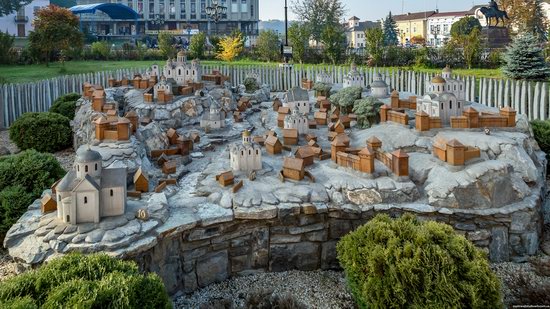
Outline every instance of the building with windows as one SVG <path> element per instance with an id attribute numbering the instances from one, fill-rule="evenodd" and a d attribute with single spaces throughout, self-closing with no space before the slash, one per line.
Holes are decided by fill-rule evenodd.
<path id="1" fill-rule="evenodd" d="M 361 22 L 359 18 L 355 16 L 352 16 L 345 25 L 346 29 L 347 44 L 349 48 L 357 49 L 361 49 L 366 47 L 365 34 L 365 30 L 382 26 L 377 22 L 367 21 Z"/>
<path id="2" fill-rule="evenodd" d="M 432 16 L 438 12 L 436 11 L 425 11 L 427 12 L 406 13 L 408 14 L 397 15 L 393 16 L 396 23 L 398 33 L 398 37 L 400 44 L 405 45 L 410 44 L 413 38 L 418 38 L 427 39 L 427 27 L 428 19 Z"/>
<path id="3" fill-rule="evenodd" d="M 20 8 L 18 11 L 11 14 L 0 17 L 0 31 L 18 37 L 27 37 L 34 28 L 32 22 L 35 17 L 35 13 L 37 10 L 50 4 L 50 0 L 34 0 L 29 4 Z"/>
<path id="4" fill-rule="evenodd" d="M 437 47 L 441 47 L 450 40 L 451 36 L 450 32 L 453 24 L 458 21 L 462 18 L 468 16 L 468 11 L 462 11 L 458 12 L 448 12 L 436 13 L 428 18 L 427 27 L 428 27 L 427 34 L 427 38 L 426 43 L 431 46 Z"/>
<path id="5" fill-rule="evenodd" d="M 253 141 L 251 137 L 250 131 L 245 130 L 242 135 L 242 142 L 232 144 L 229 149 L 230 155 L 230 160 L 231 168 L 235 171 L 252 172 L 250 171 L 262 170 L 262 153 L 261 146 Z"/>
<path id="6" fill-rule="evenodd" d="M 187 41 L 192 35 L 202 32 L 209 34 L 228 34 L 235 29 L 241 30 L 246 37 L 254 37 L 258 35 L 259 13 L 259 0 L 218 0 L 219 4 L 227 7 L 227 13 L 223 15 L 218 24 L 211 20 L 206 13 L 206 8 L 212 4 L 213 0 L 109 0 L 113 3 L 120 3 L 134 9 L 139 15 L 137 25 L 139 34 L 155 35 L 160 31 L 166 31 Z M 82 14 L 82 24 L 85 31 L 100 36 L 130 36 L 136 33 L 135 25 L 133 20 L 123 21 L 110 19 L 106 14 L 99 12 L 95 14 Z M 77 0 L 77 5 L 96 3 L 98 0 Z"/>

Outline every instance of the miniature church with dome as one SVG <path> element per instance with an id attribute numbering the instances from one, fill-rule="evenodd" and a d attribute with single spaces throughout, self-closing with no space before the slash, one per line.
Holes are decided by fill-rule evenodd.
<path id="1" fill-rule="evenodd" d="M 179 86 L 183 86 L 188 84 L 189 82 L 193 83 L 197 83 L 201 81 L 202 75 L 202 71 L 201 66 L 198 60 L 194 60 L 190 62 L 187 61 L 187 57 L 185 52 L 182 50 L 178 52 L 176 60 L 172 59 L 168 59 L 165 65 L 162 69 L 157 65 L 153 65 L 151 68 L 154 75 L 159 76 L 164 76 L 167 80 L 173 79 Z"/>
<path id="2" fill-rule="evenodd" d="M 252 172 L 250 171 L 262 170 L 262 153 L 261 146 L 253 141 L 251 135 L 250 131 L 245 130 L 242 135 L 242 143 L 235 143 L 230 146 L 230 160 L 231 168 L 235 171 Z"/>
<path id="3" fill-rule="evenodd" d="M 351 63 L 351 68 L 347 75 L 344 77 L 343 82 L 343 88 L 354 87 L 363 87 L 365 84 L 365 76 L 358 71 L 355 63 Z"/>
<path id="4" fill-rule="evenodd" d="M 123 215 L 125 213 L 127 190 L 127 173 L 126 168 L 116 168 L 102 169 L 102 157 L 100 153 L 87 147 L 81 147 L 77 153 L 73 169 L 62 178 L 55 187 L 56 198 L 57 202 L 57 217 L 64 222 L 73 225 L 83 223 L 99 223 L 101 218 Z"/>
<path id="5" fill-rule="evenodd" d="M 298 134 L 307 134 L 309 126 L 308 121 L 308 117 L 300 112 L 299 108 L 295 105 L 291 112 L 291 114 L 285 116 L 284 121 L 284 128 L 287 129 L 296 129 L 298 132 Z"/>
<path id="6" fill-rule="evenodd" d="M 443 75 L 438 75 L 434 77 L 428 87 L 428 93 L 421 98 L 417 98 L 417 112 L 424 112 L 431 117 L 440 117 L 442 125 L 449 125 L 451 117 L 458 116 L 462 116 L 465 102 L 465 86 L 463 81 L 457 80 L 452 78 L 452 71 L 448 65 L 443 71 Z"/>

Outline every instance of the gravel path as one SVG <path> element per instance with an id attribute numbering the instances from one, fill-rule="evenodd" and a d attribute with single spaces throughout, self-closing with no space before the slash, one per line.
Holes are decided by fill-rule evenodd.
<path id="1" fill-rule="evenodd" d="M 347 288 L 343 273 L 332 271 L 314 271 L 310 272 L 296 271 L 275 273 L 264 273 L 243 277 L 238 277 L 201 289 L 190 295 L 181 296 L 174 301 L 174 308 L 217 308 L 214 304 L 223 300 L 232 304 L 234 308 L 245 308 L 245 302 L 249 295 L 267 291 L 282 298 L 290 296 L 306 308 L 319 309 L 333 309 L 356 308 L 353 300 Z"/>
<path id="2" fill-rule="evenodd" d="M 0 282 L 4 280 L 17 274 L 17 264 L 13 262 L 10 256 L 8 255 L 7 250 L 3 249 L 0 245 Z"/>

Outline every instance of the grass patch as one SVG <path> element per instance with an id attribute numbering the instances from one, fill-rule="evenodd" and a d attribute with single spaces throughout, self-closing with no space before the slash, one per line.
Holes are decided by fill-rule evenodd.
<path id="1" fill-rule="evenodd" d="M 22 65 L 6 65 L 0 66 L 0 82 L 9 83 L 20 83 L 31 82 L 60 76 L 87 73 L 92 73 L 100 71 L 109 71 L 128 68 L 146 68 L 154 64 L 163 64 L 165 61 L 67 61 L 64 66 L 60 63 L 51 63 L 48 67 L 44 64 Z M 458 69 L 454 73 L 461 75 L 469 75 L 479 77 L 503 78 L 503 75 L 499 69 L 474 69 L 470 70 Z M 256 66 L 261 65 L 278 66 L 278 63 L 272 62 L 263 62 L 248 60 L 246 59 L 230 63 L 231 65 L 244 66 Z M 389 70 L 401 69 L 408 70 L 413 69 L 419 72 L 441 73 L 441 69 L 422 69 L 406 67 L 401 68 L 393 67 L 388 67 Z M 327 68 L 331 65 L 295 65 L 295 67 L 314 67 Z M 220 65 L 229 63 L 217 61 L 203 61 L 203 63 L 208 64 Z"/>

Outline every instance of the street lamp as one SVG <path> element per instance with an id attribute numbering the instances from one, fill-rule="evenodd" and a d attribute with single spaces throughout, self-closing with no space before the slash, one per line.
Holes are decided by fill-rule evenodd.
<path id="1" fill-rule="evenodd" d="M 188 36 L 187 47 L 187 49 L 189 49 L 191 37 L 192 28 L 191 24 L 187 24 L 187 28 L 186 28 Z"/>
<path id="2" fill-rule="evenodd" d="M 206 13 L 209 17 L 211 19 L 215 22 L 216 26 L 216 34 L 217 32 L 217 24 L 219 20 L 223 17 L 223 15 L 227 13 L 227 7 L 219 4 L 217 0 L 212 1 L 212 2 L 211 6 L 206 7 L 205 12 L 206 10 Z"/>
<path id="3" fill-rule="evenodd" d="M 155 14 L 155 18 L 152 20 L 151 21 L 152 24 L 157 26 L 157 44 L 158 46 L 158 42 L 160 30 L 160 26 L 165 23 L 165 21 L 164 17 L 159 14 Z"/>

